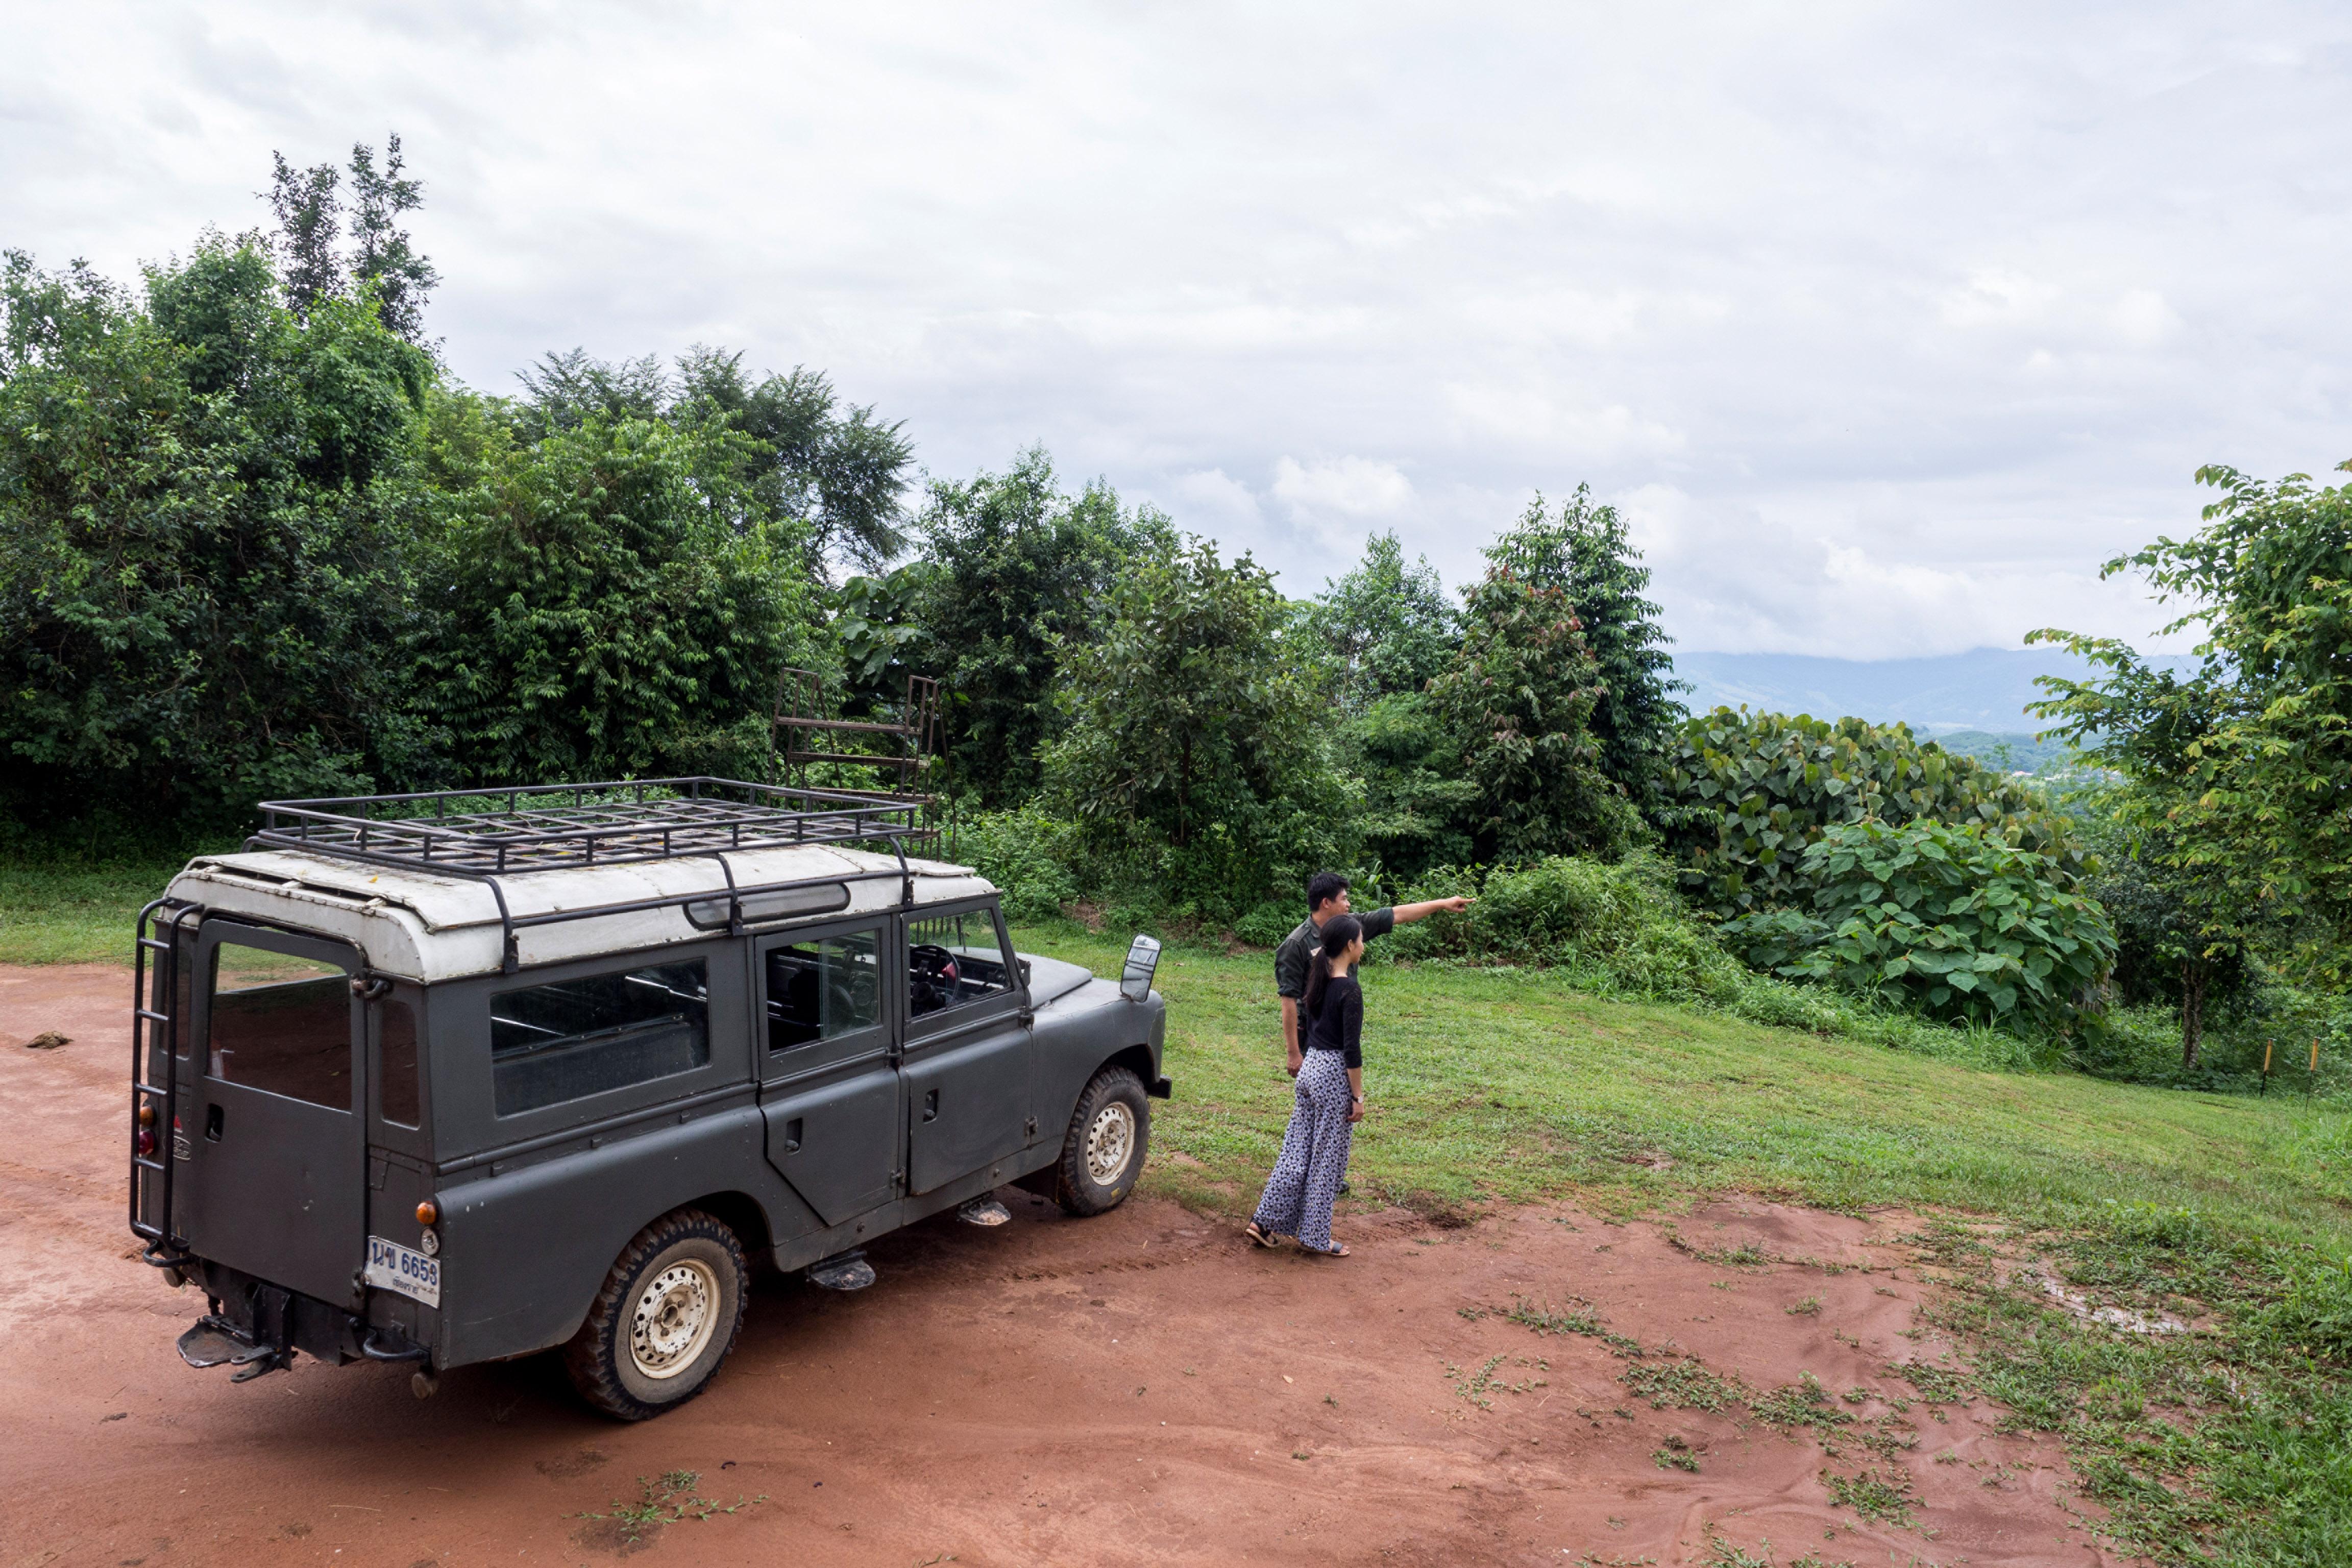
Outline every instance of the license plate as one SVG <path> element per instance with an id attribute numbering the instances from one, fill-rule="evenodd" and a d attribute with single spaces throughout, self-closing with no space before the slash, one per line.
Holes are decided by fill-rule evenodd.
<path id="1" fill-rule="evenodd" d="M 439 1260 L 417 1251 L 373 1236 L 368 1237 L 368 1258 L 364 1276 L 367 1285 L 391 1290 L 436 1308 L 439 1307 L 441 1282 Z"/>

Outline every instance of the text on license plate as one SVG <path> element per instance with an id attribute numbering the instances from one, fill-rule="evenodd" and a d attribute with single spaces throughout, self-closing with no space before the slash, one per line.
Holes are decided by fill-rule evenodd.
<path id="1" fill-rule="evenodd" d="M 389 1289 L 436 1308 L 439 1305 L 441 1281 L 438 1259 L 377 1237 L 368 1237 L 368 1257 L 364 1278 L 369 1286 Z"/>

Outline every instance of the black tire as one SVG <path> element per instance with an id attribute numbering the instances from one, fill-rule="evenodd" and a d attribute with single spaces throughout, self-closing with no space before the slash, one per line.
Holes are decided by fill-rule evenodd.
<path id="1" fill-rule="evenodd" d="M 1140 1079 L 1128 1068 L 1111 1067 L 1097 1073 L 1080 1096 L 1054 1173 L 1054 1196 L 1066 1212 L 1080 1218 L 1102 1214 L 1120 1205 L 1132 1190 L 1144 1166 L 1149 1143 L 1150 1101 Z M 1115 1168 L 1107 1166 L 1108 1144 L 1114 1137 L 1124 1111 L 1125 1153 Z"/>
<path id="2" fill-rule="evenodd" d="M 626 1422 L 648 1419 L 687 1402 L 706 1388 L 731 1351 L 744 1314 L 750 1267 L 733 1231 L 707 1213 L 691 1208 L 676 1211 L 641 1230 L 614 1262 L 579 1331 L 562 1351 L 567 1372 L 583 1399 L 603 1414 Z"/>

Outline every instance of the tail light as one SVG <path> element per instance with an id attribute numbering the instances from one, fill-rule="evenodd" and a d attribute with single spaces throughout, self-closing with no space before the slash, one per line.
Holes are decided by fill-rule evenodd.
<path id="1" fill-rule="evenodd" d="M 152 1155 L 157 1148 L 156 1135 L 152 1128 L 142 1127 L 138 1131 L 135 1138 L 135 1149 L 140 1155 Z"/>

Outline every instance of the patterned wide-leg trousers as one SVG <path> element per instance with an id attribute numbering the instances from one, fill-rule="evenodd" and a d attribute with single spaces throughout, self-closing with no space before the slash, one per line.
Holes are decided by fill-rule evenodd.
<path id="1" fill-rule="evenodd" d="M 1293 1235 L 1305 1246 L 1320 1249 L 1329 1246 L 1332 1209 L 1347 1166 L 1353 1127 L 1349 1120 L 1351 1094 L 1342 1052 L 1310 1048 L 1296 1081 L 1295 1106 L 1279 1156 L 1255 1215 L 1260 1229 L 1271 1235 Z"/>

